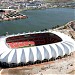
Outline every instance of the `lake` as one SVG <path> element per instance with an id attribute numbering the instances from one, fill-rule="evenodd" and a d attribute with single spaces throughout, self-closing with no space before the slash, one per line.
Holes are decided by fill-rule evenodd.
<path id="1" fill-rule="evenodd" d="M 37 31 L 45 29 L 50 29 L 55 26 L 57 25 L 61 26 L 72 20 L 75 20 L 75 16 L 74 12 L 75 14 L 75 9 L 65 8 L 53 8 L 49 9 L 37 10 L 30 10 L 20 12 L 28 16 L 28 18 L 26 19 L 21 19 L 17 20 L 7 21 L 0 22 L 0 35 L 2 35 L 6 33 L 7 32 L 10 34 L 17 33 L 30 32 L 28 31 L 34 32 L 32 31 Z"/>

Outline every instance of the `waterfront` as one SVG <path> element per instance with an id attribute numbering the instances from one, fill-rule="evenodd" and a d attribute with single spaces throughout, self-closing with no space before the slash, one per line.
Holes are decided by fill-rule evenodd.
<path id="1" fill-rule="evenodd" d="M 59 25 L 60 26 L 65 24 L 70 21 L 75 19 L 75 17 L 74 13 L 75 9 L 63 8 L 54 8 L 52 9 L 37 10 L 30 10 L 20 12 L 28 16 L 28 18 L 26 19 L 22 19 L 18 20 L 8 21 L 0 22 L 0 35 L 5 34 L 7 31 L 9 34 L 18 33 L 26 32 L 33 31 L 37 31 L 45 29 L 49 29 L 57 25 Z"/>

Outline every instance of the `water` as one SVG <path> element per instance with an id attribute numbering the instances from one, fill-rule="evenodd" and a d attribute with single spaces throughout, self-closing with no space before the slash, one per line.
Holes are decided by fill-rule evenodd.
<path id="1" fill-rule="evenodd" d="M 75 14 L 74 16 L 75 9 L 63 8 L 54 8 L 52 9 L 37 10 L 30 10 L 20 12 L 28 16 L 28 18 L 26 19 L 22 19 L 18 20 L 8 21 L 0 22 L 0 35 L 5 34 L 7 32 L 9 32 L 9 34 L 18 33 L 26 32 L 33 31 L 37 31 L 45 29 L 49 29 L 57 25 L 61 25 L 60 26 L 67 23 L 68 22 L 72 20 L 75 20 Z"/>

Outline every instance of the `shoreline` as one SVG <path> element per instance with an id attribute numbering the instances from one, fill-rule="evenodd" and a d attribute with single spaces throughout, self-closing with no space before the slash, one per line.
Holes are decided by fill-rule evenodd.
<path id="1" fill-rule="evenodd" d="M 38 8 L 34 9 L 36 8 L 29 9 L 25 8 L 26 9 L 20 9 L 16 11 L 19 12 L 31 10 L 42 10 L 49 9 L 60 8 L 64 8 L 71 9 L 75 9 L 75 8 L 69 7 L 71 8 L 67 7 L 49 7 L 45 8 Z"/>

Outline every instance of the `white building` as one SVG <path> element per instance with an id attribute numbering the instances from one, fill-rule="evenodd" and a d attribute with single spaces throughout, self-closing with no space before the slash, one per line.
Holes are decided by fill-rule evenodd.
<path id="1" fill-rule="evenodd" d="M 9 64 L 14 63 L 18 64 L 22 62 L 24 63 L 31 62 L 29 61 L 34 62 L 38 60 L 42 61 L 42 60 L 46 59 L 48 60 L 52 58 L 56 58 L 60 56 L 63 57 L 66 53 L 68 56 L 71 52 L 75 51 L 75 41 L 73 39 L 66 35 L 62 33 L 53 31 L 54 32 L 40 32 L 26 33 L 14 35 L 10 35 L 5 37 L 0 38 L 0 62 L 3 62 L 1 63 L 5 62 Z M 22 39 L 23 37 L 26 38 L 31 36 L 31 35 L 35 36 L 40 35 L 40 36 L 43 39 L 42 42 L 39 43 L 44 43 L 44 41 L 45 40 L 44 37 L 45 37 L 47 36 L 43 36 L 43 37 L 41 35 L 43 35 L 43 34 L 46 35 L 48 34 L 48 37 L 50 34 L 50 37 L 54 35 L 55 36 L 51 38 L 59 37 L 57 38 L 61 40 L 60 41 L 58 40 L 60 42 L 57 42 L 49 44 L 50 43 L 46 44 L 43 44 L 35 46 L 31 46 L 30 43 L 33 44 L 34 44 L 36 40 L 35 41 L 31 41 L 29 44 L 30 47 L 18 47 L 16 42 L 16 44 L 14 44 L 14 41 L 13 43 L 10 48 L 9 45 L 7 42 L 8 41 L 10 43 L 9 41 L 13 41 L 13 38 L 15 40 L 13 37 L 17 38 L 16 40 L 18 40 L 20 37 L 18 38 L 18 35 L 19 37 L 20 35 Z M 24 45 L 23 43 L 25 42 L 20 42 L 18 41 L 18 45 Z M 51 41 L 54 40 L 53 38 Z M 48 39 L 46 42 L 49 41 Z M 11 38 L 12 40 L 10 40 Z"/>

